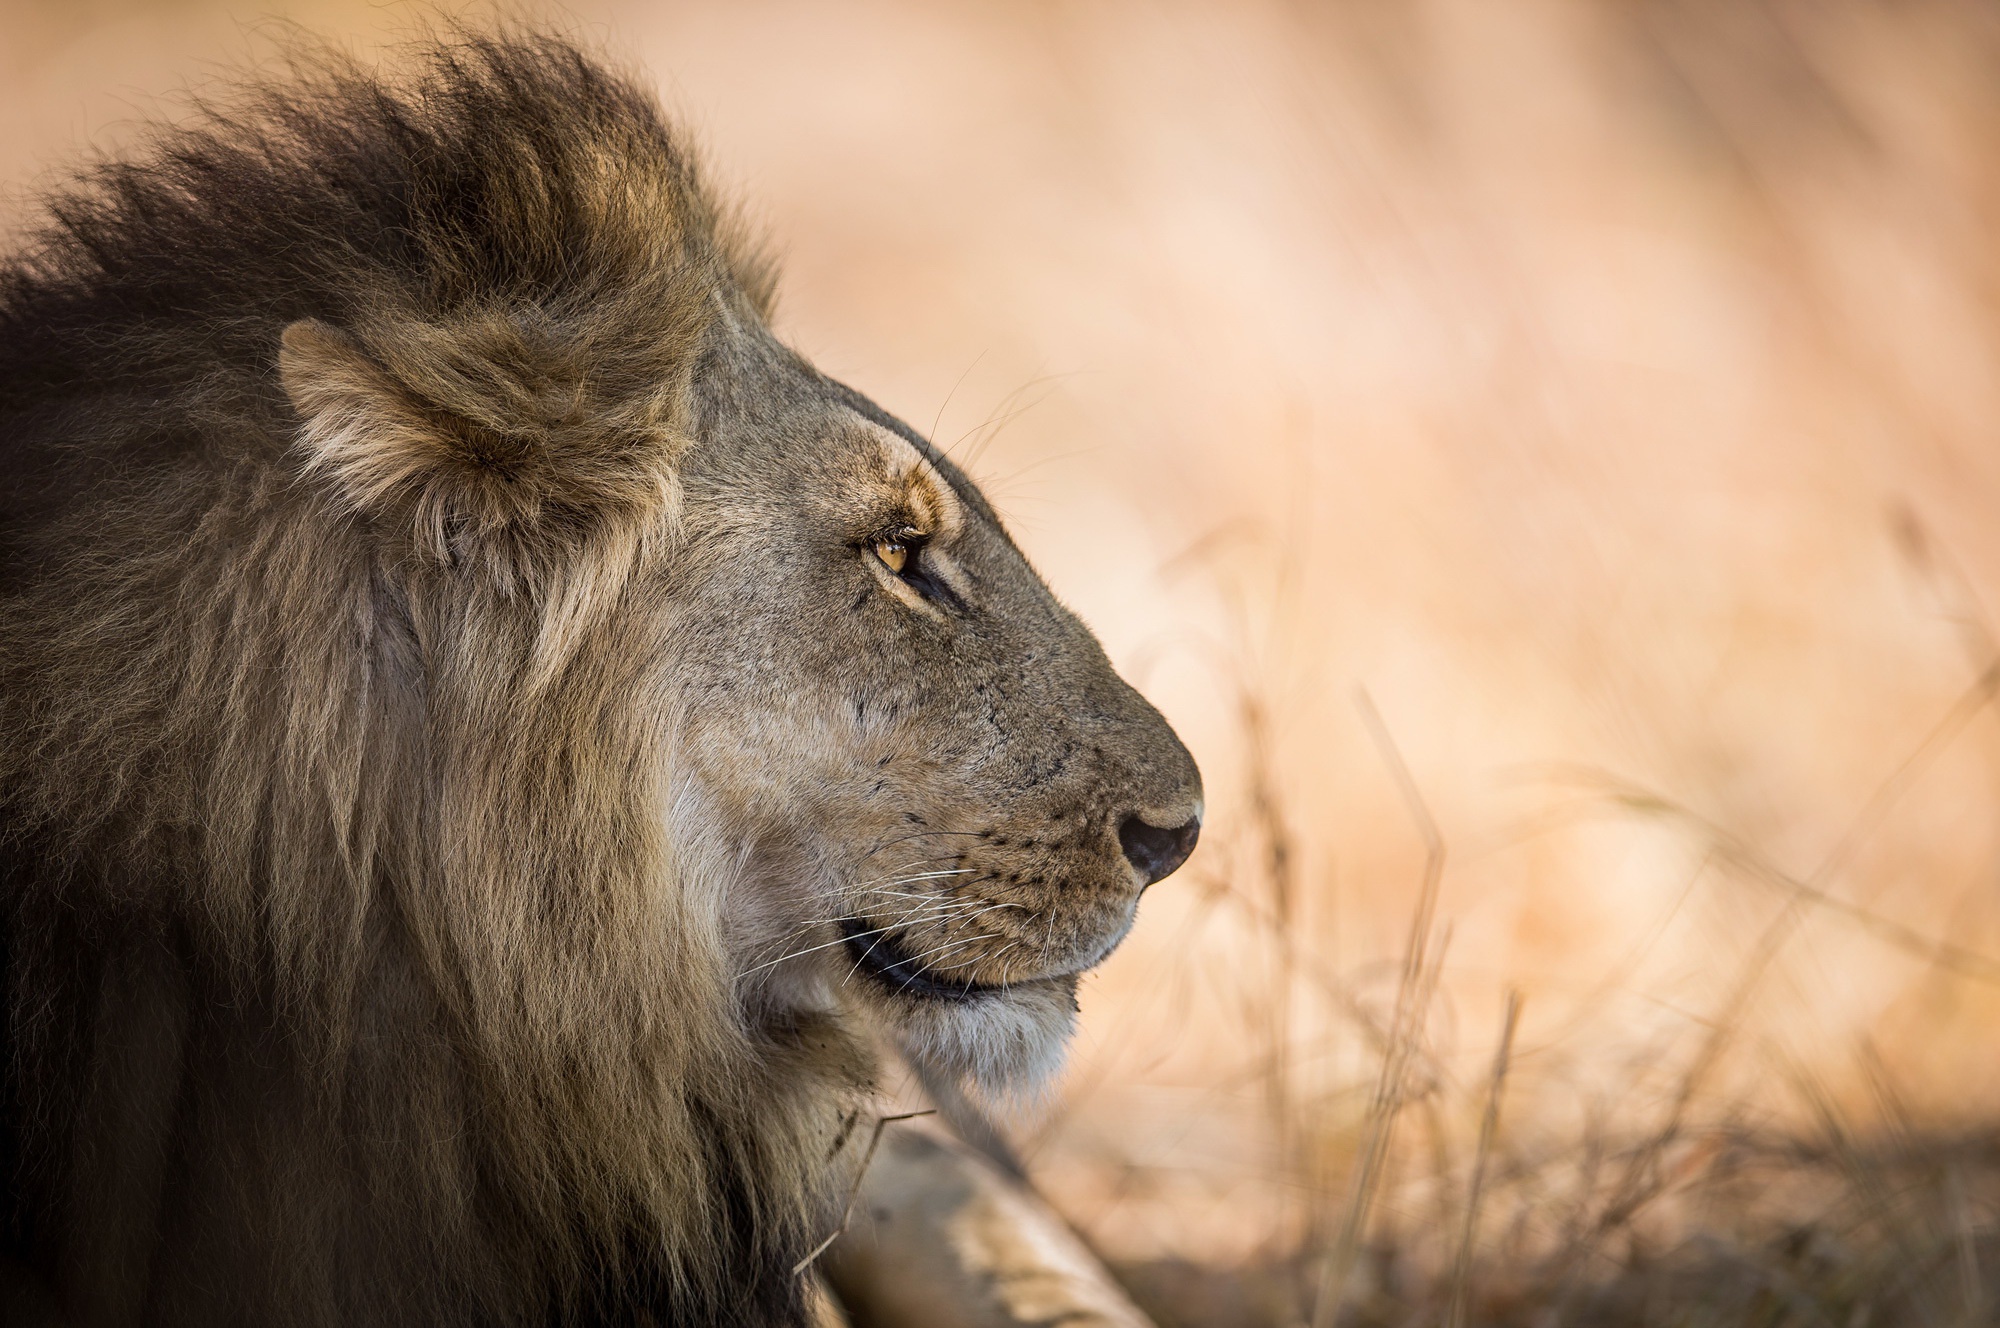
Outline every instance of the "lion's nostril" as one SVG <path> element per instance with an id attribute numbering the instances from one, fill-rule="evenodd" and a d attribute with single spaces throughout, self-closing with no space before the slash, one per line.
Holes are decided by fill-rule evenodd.
<path id="1" fill-rule="evenodd" d="M 1193 850 L 1199 835 L 1201 822 L 1198 814 L 1179 826 L 1163 828 L 1153 825 L 1136 813 L 1123 819 L 1118 830 L 1118 837 L 1125 856 L 1140 875 L 1142 888 L 1169 875 L 1184 863 Z"/>

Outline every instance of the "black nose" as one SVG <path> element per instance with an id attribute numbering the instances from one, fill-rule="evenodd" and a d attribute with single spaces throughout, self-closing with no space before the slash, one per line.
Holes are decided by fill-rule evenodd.
<path id="1" fill-rule="evenodd" d="M 1163 828 L 1151 824 L 1135 813 L 1126 817 L 1119 827 L 1118 837 L 1125 856 L 1140 875 L 1142 888 L 1168 876 L 1183 864 L 1192 852 L 1199 836 L 1201 822 L 1198 815 L 1175 827 Z"/>

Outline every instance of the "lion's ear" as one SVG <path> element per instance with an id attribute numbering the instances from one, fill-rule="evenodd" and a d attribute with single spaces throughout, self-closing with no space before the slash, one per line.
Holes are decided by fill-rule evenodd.
<path id="1" fill-rule="evenodd" d="M 302 421 L 298 438 L 309 472 L 331 480 L 341 505 L 406 529 L 420 551 L 448 564 L 482 553 L 515 570 L 575 547 L 671 520 L 676 497 L 675 466 L 684 445 L 671 393 L 657 387 L 604 401 L 586 385 L 590 378 L 561 343 L 512 319 L 489 317 L 449 325 L 426 323 L 372 330 L 364 340 L 316 319 L 293 322 L 282 333 L 278 364 L 282 385 Z"/>
<path id="2" fill-rule="evenodd" d="M 280 379 L 303 424 L 300 440 L 309 468 L 332 477 L 345 504 L 359 511 L 376 512 L 446 477 L 448 471 L 478 464 L 474 454 L 456 443 L 453 426 L 424 418 L 424 412 L 351 338 L 328 324 L 309 319 L 292 323 L 283 331 L 279 361 Z"/>

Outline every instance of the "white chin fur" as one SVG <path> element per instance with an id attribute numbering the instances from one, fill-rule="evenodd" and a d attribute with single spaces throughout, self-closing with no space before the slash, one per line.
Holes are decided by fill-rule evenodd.
<path id="1" fill-rule="evenodd" d="M 875 1002 L 905 1053 L 994 1096 L 1030 1096 L 1048 1083 L 1063 1062 L 1066 1045 L 1074 1029 L 1076 1009 L 1074 979 L 1059 979 L 1026 985 L 968 1001 L 937 1001 L 890 997 Z"/>

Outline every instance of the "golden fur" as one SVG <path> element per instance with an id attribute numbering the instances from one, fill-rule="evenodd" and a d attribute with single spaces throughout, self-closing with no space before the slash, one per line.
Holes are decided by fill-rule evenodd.
<path id="1" fill-rule="evenodd" d="M 1200 784 L 1186 753 L 1028 569 L 971 483 L 915 433 L 797 359 L 769 335 L 765 271 L 701 191 L 689 157 L 644 95 L 557 40 L 512 37 L 439 43 L 400 84 L 321 58 L 51 199 L 49 220 L 0 285 L 0 959 L 6 978 L 0 1293 L 76 1324 L 776 1324 L 804 1313 L 790 1264 L 825 1228 L 829 1170 L 870 1087 L 878 1036 L 940 1073 L 997 1085 L 1047 1070 L 1068 1027 L 1075 977 L 1122 936 L 1139 891 L 1192 847 Z M 918 551 L 900 575 L 869 551 L 893 536 Z"/>

